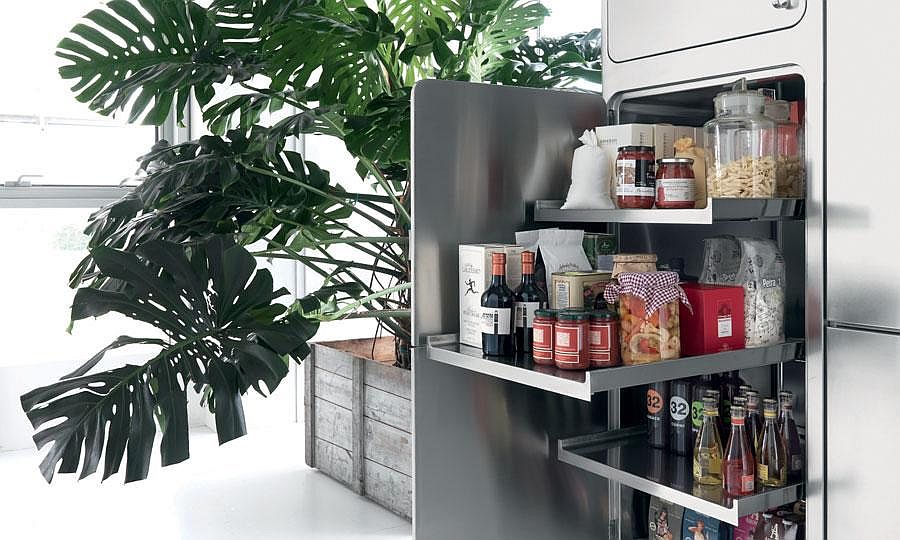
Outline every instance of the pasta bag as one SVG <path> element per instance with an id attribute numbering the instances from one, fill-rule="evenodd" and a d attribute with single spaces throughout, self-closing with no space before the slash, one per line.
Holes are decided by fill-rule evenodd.
<path id="1" fill-rule="evenodd" d="M 704 148 L 696 146 L 694 140 L 689 137 L 683 137 L 678 139 L 674 142 L 675 152 L 675 157 L 681 157 L 693 159 L 692 167 L 695 178 L 695 208 L 704 208 L 707 202 L 706 163 L 706 153 Z"/>

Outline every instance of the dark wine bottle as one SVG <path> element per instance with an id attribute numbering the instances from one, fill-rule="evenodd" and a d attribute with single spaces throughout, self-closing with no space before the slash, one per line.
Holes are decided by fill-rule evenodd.
<path id="1" fill-rule="evenodd" d="M 669 422 L 668 408 L 669 398 L 669 384 L 667 380 L 663 382 L 652 383 L 648 386 L 646 403 L 647 407 L 648 437 L 648 443 L 651 447 L 658 448 L 667 448 L 669 436 L 668 434 Z"/>
<path id="2" fill-rule="evenodd" d="M 515 292 L 514 304 L 515 314 L 516 351 L 530 354 L 532 350 L 534 313 L 538 309 L 546 308 L 548 304 L 547 294 L 537 286 L 534 275 L 534 267 L 535 253 L 530 251 L 525 251 L 521 253 L 522 267 L 522 282 Z"/>
<path id="3" fill-rule="evenodd" d="M 483 354 L 490 356 L 511 356 L 514 352 L 514 341 L 511 329 L 512 321 L 512 312 L 514 304 L 514 297 L 506 282 L 506 254 L 494 252 L 492 256 L 492 282 L 481 296 L 481 321 Z"/>
<path id="4" fill-rule="evenodd" d="M 669 400 L 670 434 L 670 449 L 678 455 L 689 455 L 693 451 L 694 441 L 691 416 L 691 383 L 687 380 L 676 380 L 671 382 L 671 395 Z"/>

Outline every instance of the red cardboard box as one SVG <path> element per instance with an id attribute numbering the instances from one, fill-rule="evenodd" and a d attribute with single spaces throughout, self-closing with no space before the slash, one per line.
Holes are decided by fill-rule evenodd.
<path id="1" fill-rule="evenodd" d="M 682 348 L 682 356 L 695 356 L 745 348 L 744 289 L 739 286 L 723 286 L 692 283 L 681 284 L 693 309 L 693 314 L 682 304 L 680 310 L 680 324 Z"/>

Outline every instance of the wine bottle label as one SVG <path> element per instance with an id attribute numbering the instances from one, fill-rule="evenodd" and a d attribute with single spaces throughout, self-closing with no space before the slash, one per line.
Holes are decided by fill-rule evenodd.
<path id="1" fill-rule="evenodd" d="M 482 333 L 494 335 L 507 335 L 511 333 L 511 324 L 512 310 L 509 308 L 500 308 L 482 307 L 480 325 Z"/>
<path id="2" fill-rule="evenodd" d="M 670 415 L 673 422 L 683 422 L 688 416 L 690 409 L 687 400 L 680 396 L 674 396 L 670 399 L 669 408 Z"/>
<path id="3" fill-rule="evenodd" d="M 757 464 L 757 476 L 761 482 L 766 482 L 769 478 L 769 472 L 767 464 Z"/>
<path id="4" fill-rule="evenodd" d="M 535 311 L 540 308 L 540 302 L 515 302 L 515 322 L 516 328 L 532 328 L 535 314 Z"/>

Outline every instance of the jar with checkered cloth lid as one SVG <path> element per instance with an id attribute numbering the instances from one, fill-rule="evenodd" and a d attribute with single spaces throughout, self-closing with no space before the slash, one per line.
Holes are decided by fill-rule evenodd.
<path id="1" fill-rule="evenodd" d="M 626 365 L 642 364 L 679 357 L 681 347 L 679 317 L 679 302 L 684 303 L 690 310 L 690 304 L 679 284 L 679 278 L 677 272 L 627 272 L 617 275 L 618 282 L 607 286 L 603 295 L 609 303 L 618 302 L 620 318 L 620 342 L 622 363 Z"/>

